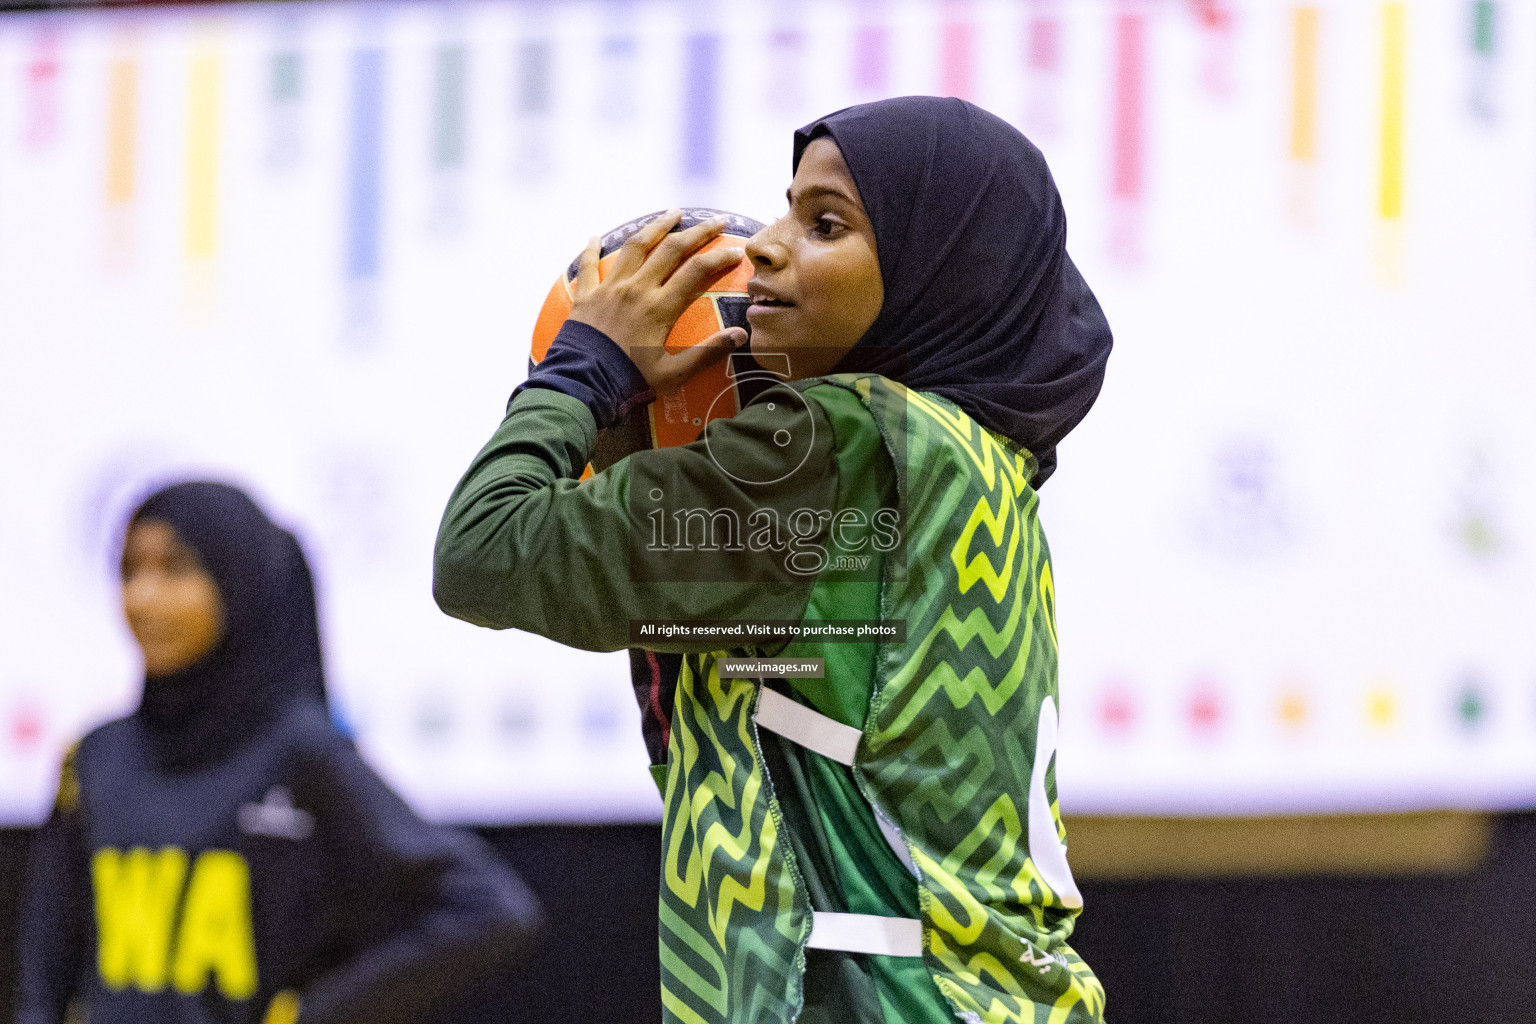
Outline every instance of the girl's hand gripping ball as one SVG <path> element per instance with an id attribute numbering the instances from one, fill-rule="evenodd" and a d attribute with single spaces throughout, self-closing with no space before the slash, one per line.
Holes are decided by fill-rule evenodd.
<path id="1" fill-rule="evenodd" d="M 604 332 L 629 355 L 658 398 L 599 436 L 594 464 L 599 470 L 637 449 L 685 444 L 698 438 L 709 418 L 734 415 L 751 395 L 738 393 L 748 382 L 741 370 L 759 370 L 743 352 L 728 367 L 725 356 L 748 341 L 746 284 L 753 271 L 742 246 L 763 226 L 750 218 L 713 209 L 685 209 L 637 218 L 593 240 L 553 285 L 535 324 L 530 363 L 540 363 L 563 322 L 571 317 Z"/>

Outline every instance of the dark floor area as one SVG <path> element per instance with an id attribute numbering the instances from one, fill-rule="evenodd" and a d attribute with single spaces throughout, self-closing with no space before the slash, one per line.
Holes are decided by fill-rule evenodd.
<path id="1" fill-rule="evenodd" d="M 1118 1024 L 1402 1024 L 1458 1022 L 1525 1024 L 1536 1021 L 1536 813 L 1503 816 L 1489 861 L 1469 876 L 1374 879 L 1234 879 L 1082 884 L 1087 905 L 1074 942 L 1098 972 L 1108 992 L 1108 1019 Z M 589 1024 L 639 1024 L 660 1019 L 656 957 L 655 889 L 659 868 L 659 828 L 652 826 L 534 826 L 480 830 L 541 895 L 552 923 L 545 942 L 517 976 L 490 990 L 468 994 L 438 1015 L 439 1022 L 506 1022 L 573 1020 Z M 16 902 L 29 832 L 0 829 L 0 1021 L 12 1020 Z"/>

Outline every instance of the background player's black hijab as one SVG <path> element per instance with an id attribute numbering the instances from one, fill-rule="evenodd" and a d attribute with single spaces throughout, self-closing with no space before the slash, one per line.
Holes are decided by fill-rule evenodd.
<path id="1" fill-rule="evenodd" d="M 1096 299 L 1066 253 L 1066 221 L 1060 198 L 1042 153 L 1018 131 L 994 115 L 960 99 L 912 96 L 853 106 L 820 119 L 794 133 L 794 168 L 811 140 L 828 134 L 840 148 L 874 228 L 885 299 L 876 322 L 837 369 L 881 373 L 918 390 L 934 392 L 954 402 L 981 424 L 1027 447 L 1039 461 L 1036 486 L 1055 470 L 1055 445 L 1081 420 L 1099 394 L 1112 335 Z"/>
<path id="2" fill-rule="evenodd" d="M 214 650 L 194 665 L 168 676 L 146 678 L 142 700 L 134 716 L 144 731 L 152 758 L 164 770 L 183 770 L 227 757 L 297 700 L 326 702 L 314 589 L 309 567 L 295 536 L 273 523 L 245 493 L 226 484 L 190 482 L 169 486 L 147 498 L 129 522 L 157 521 L 170 525 L 181 541 L 195 550 L 203 566 L 218 586 L 224 606 L 224 634 Z"/>

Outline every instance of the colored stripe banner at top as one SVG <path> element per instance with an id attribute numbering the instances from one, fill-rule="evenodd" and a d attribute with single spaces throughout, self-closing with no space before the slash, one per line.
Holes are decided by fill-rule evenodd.
<path id="1" fill-rule="evenodd" d="M 855 88 L 865 93 L 883 92 L 887 88 L 888 68 L 889 30 L 885 25 L 870 23 L 861 23 L 854 30 L 853 81 Z"/>
<path id="2" fill-rule="evenodd" d="M 1193 11 L 1201 26 L 1208 30 L 1225 30 L 1231 27 L 1234 13 L 1223 0 L 1190 0 Z"/>
<path id="3" fill-rule="evenodd" d="M 1050 74 L 1056 73 L 1060 67 L 1061 33 L 1060 19 L 1052 15 L 1035 14 L 1029 18 L 1026 24 L 1025 39 L 1026 66 L 1032 71 Z"/>
<path id="4" fill-rule="evenodd" d="M 1470 41 L 1473 59 L 1469 96 L 1469 108 L 1475 116 L 1490 121 L 1497 117 L 1498 107 L 1494 67 L 1498 56 L 1498 34 L 1499 12 L 1495 0 L 1476 0 L 1471 6 Z"/>
<path id="5" fill-rule="evenodd" d="M 284 105 L 298 102 L 303 96 L 303 56 L 301 51 L 295 47 L 282 47 L 272 53 L 269 69 L 269 98 L 274 105 Z"/>
<path id="6" fill-rule="evenodd" d="M 891 33 L 888 24 L 885 0 L 859 0 L 856 6 L 856 18 L 853 32 L 852 85 L 863 94 L 882 93 L 887 89 L 890 75 L 889 58 Z"/>
<path id="7" fill-rule="evenodd" d="M 286 168 L 297 161 L 303 149 L 303 138 L 300 119 L 305 86 L 304 54 L 300 47 L 299 26 L 295 20 L 282 24 L 267 63 L 267 96 L 269 103 L 269 133 L 267 159 L 274 169 Z"/>
<path id="8" fill-rule="evenodd" d="M 1233 79 L 1233 41 L 1236 23 L 1235 13 L 1228 0 L 1191 0 L 1192 9 L 1204 37 L 1205 53 L 1201 78 L 1206 90 L 1219 96 L 1231 95 Z"/>
<path id="9" fill-rule="evenodd" d="M 217 236 L 217 182 L 219 134 L 220 62 L 216 54 L 204 52 L 192 57 L 189 74 L 186 212 L 186 251 L 189 261 L 210 260 L 215 252 Z"/>
<path id="10" fill-rule="evenodd" d="M 604 71 L 604 86 L 599 102 L 599 111 L 605 119 L 617 122 L 630 120 L 635 114 L 635 66 L 639 49 L 637 39 L 631 34 L 609 34 L 602 38 L 599 49 Z"/>
<path id="11" fill-rule="evenodd" d="M 348 169 L 346 272 L 354 280 L 376 278 L 380 273 L 381 257 L 382 170 L 385 54 L 378 48 L 364 48 L 354 52 L 352 60 L 351 111 Z"/>
<path id="12" fill-rule="evenodd" d="M 39 29 L 32 42 L 31 54 L 26 66 L 26 107 L 24 137 L 27 144 L 34 147 L 42 147 L 52 142 L 57 130 L 58 116 L 58 95 L 60 70 L 58 31 L 54 25 L 46 24 Z"/>
<path id="13" fill-rule="evenodd" d="M 108 77 L 108 98 L 106 168 L 106 200 L 109 205 L 121 205 L 131 201 L 135 191 L 138 89 L 138 68 L 136 60 L 129 57 L 119 57 L 111 62 Z"/>
<path id="14" fill-rule="evenodd" d="M 437 52 L 435 66 L 432 141 L 432 164 L 438 171 L 463 167 L 466 158 L 467 48 L 461 43 L 442 45 Z"/>
<path id="15" fill-rule="evenodd" d="M 1116 16 L 1114 26 L 1114 81 L 1113 98 L 1111 195 L 1118 199 L 1138 201 L 1143 198 L 1144 181 L 1146 61 L 1146 19 L 1142 13 L 1122 12 Z"/>
<path id="16" fill-rule="evenodd" d="M 518 124 L 518 141 L 514 161 L 514 173 L 521 178 L 532 180 L 544 178 L 552 164 L 553 148 L 549 126 L 554 107 L 554 45 L 548 38 L 534 38 L 521 41 L 517 47 L 515 74 L 515 111 Z"/>
<path id="17" fill-rule="evenodd" d="M 598 113 L 605 120 L 617 123 L 631 121 L 637 112 L 639 42 L 635 34 L 637 15 L 634 0 L 605 0 L 601 7 L 603 28 L 598 44 L 602 85 L 597 106 Z"/>
<path id="18" fill-rule="evenodd" d="M 718 114 L 719 37 L 715 34 L 701 33 L 688 36 L 684 47 L 683 142 L 681 168 L 684 178 L 704 179 L 713 178 L 717 172 Z"/>
<path id="19" fill-rule="evenodd" d="M 1319 9 L 1315 6 L 1300 6 L 1292 11 L 1292 80 L 1289 154 L 1294 161 L 1310 164 L 1316 162 L 1317 152 L 1318 42 L 1319 38 Z"/>
<path id="20" fill-rule="evenodd" d="M 1407 5 L 1401 1 L 1383 4 L 1381 11 L 1380 173 L 1378 195 L 1378 214 L 1382 220 L 1395 221 L 1402 218 L 1404 205 L 1404 159 L 1407 26 Z"/>
<path id="21" fill-rule="evenodd" d="M 1472 6 L 1472 48 L 1476 54 L 1490 58 L 1496 52 L 1498 13 L 1497 6 L 1494 0 L 1475 0 Z"/>
<path id="22" fill-rule="evenodd" d="M 971 100 L 975 97 L 976 25 L 968 6 L 958 3 L 945 4 L 945 18 L 941 32 L 941 94 Z"/>
<path id="23" fill-rule="evenodd" d="M 803 106 L 802 81 L 804 77 L 803 65 L 806 37 L 797 20 L 798 10 L 791 8 L 780 13 L 780 23 L 768 32 L 768 42 L 770 70 L 767 79 L 767 100 L 770 106 L 781 111 L 793 111 Z"/>
<path id="24" fill-rule="evenodd" d="M 1022 43 L 1028 93 L 1025 112 L 1027 130 L 1034 136 L 1054 136 L 1060 132 L 1059 98 L 1063 43 L 1062 24 L 1054 3 L 1046 3 L 1035 0 L 1032 11 L 1024 22 Z"/>
<path id="25" fill-rule="evenodd" d="M 517 111 L 520 117 L 527 118 L 540 116 L 548 113 L 552 108 L 552 44 L 544 38 L 524 41 L 519 47 L 517 66 Z"/>

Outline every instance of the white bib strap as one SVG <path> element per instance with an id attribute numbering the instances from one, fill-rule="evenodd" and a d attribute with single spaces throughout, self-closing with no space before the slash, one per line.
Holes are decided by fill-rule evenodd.
<path id="1" fill-rule="evenodd" d="M 806 946 L 810 948 L 887 956 L 918 957 L 922 955 L 922 922 L 916 919 L 818 911 L 813 913 L 812 931 Z"/>
<path id="2" fill-rule="evenodd" d="M 800 746 L 847 765 L 852 765 L 857 746 L 862 734 L 860 730 L 843 724 L 804 705 L 770 688 L 763 686 L 755 719 L 757 725 L 771 731 Z"/>

